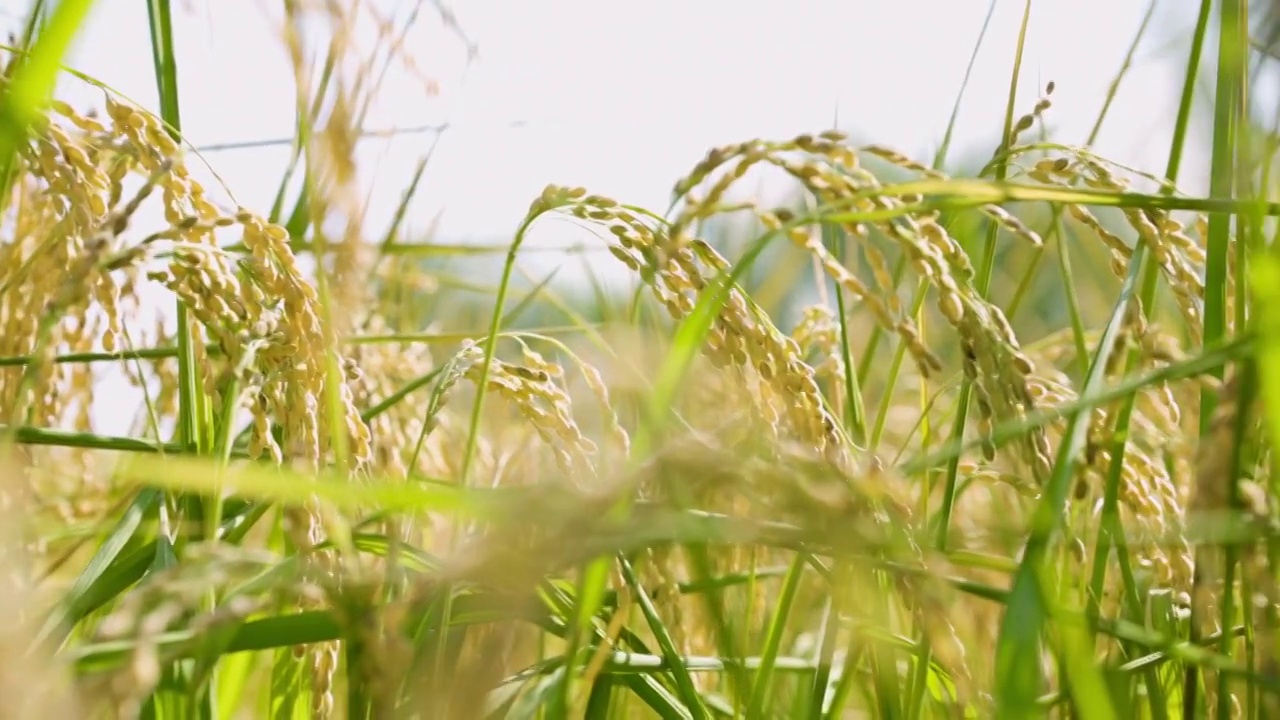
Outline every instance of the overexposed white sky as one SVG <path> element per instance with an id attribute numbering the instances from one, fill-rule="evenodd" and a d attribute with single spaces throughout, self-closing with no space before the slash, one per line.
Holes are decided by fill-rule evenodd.
<path id="1" fill-rule="evenodd" d="M 464 32 L 479 46 L 480 57 L 467 72 L 467 48 L 426 2 L 409 44 L 423 71 L 439 79 L 440 95 L 428 98 L 408 75 L 391 76 L 368 129 L 449 123 L 408 221 L 421 231 L 443 209 L 438 236 L 446 242 L 507 240 L 530 202 L 548 182 L 575 184 L 662 211 L 674 180 L 702 157 L 708 147 L 757 136 L 782 137 L 829 127 L 838 112 L 842 128 L 927 160 L 940 139 L 988 6 L 987 0 L 536 0 L 460 0 L 452 7 Z M 278 34 L 279 3 L 262 0 L 177 1 L 174 18 L 184 131 L 196 146 L 288 137 L 293 121 L 292 81 Z M 1058 141 L 1083 142 L 1148 5 L 1148 0 L 1039 0 L 1034 2 L 1020 88 L 1019 114 L 1028 110 L 1047 81 L 1057 83 L 1049 123 Z M 1194 10 L 1190 3 L 1163 3 L 1114 105 L 1099 145 L 1103 154 L 1159 171 L 1163 168 Z M 134 0 L 99 0 L 69 63 L 151 108 L 156 106 L 145 4 Z M 954 154 L 990 154 L 1001 123 L 1023 2 L 1000 0 L 959 117 Z M 377 182 L 370 216 L 381 228 L 433 136 L 428 133 L 362 143 L 361 166 Z M 267 210 L 289 152 L 284 146 L 209 153 L 207 157 L 243 204 Z M 72 80 L 63 95 L 96 103 L 97 96 Z M 1203 164 L 1192 161 L 1185 178 L 1196 187 Z M 387 11 L 412 2 L 375 2 Z"/>

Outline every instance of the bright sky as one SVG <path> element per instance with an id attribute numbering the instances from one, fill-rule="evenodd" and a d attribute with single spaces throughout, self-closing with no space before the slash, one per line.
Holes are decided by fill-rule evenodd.
<path id="1" fill-rule="evenodd" d="M 461 0 L 454 8 L 461 27 L 479 46 L 480 58 L 465 75 L 467 51 L 456 35 L 445 29 L 427 2 L 409 43 L 423 70 L 439 78 L 441 94 L 429 99 L 405 76 L 391 78 L 369 129 L 449 123 L 410 219 L 420 229 L 441 209 L 441 239 L 498 242 L 508 238 L 531 201 L 548 182 L 579 185 L 638 204 L 664 210 L 672 182 L 701 158 L 709 146 L 758 136 L 783 137 L 830 126 L 838 110 L 841 127 L 927 160 L 940 139 L 988 6 L 988 0 L 660 0 L 622 3 L 605 0 Z M 196 146 L 287 137 L 293 120 L 291 79 L 276 29 L 277 3 L 260 0 L 177 1 L 174 17 L 184 129 Z M 1040 0 L 1033 4 L 1017 112 L 1027 111 L 1047 81 L 1057 83 L 1049 122 L 1061 141 L 1083 142 L 1149 4 L 1147 0 Z M 1184 5 L 1179 12 L 1159 11 L 1112 110 L 1099 147 L 1107 156 L 1162 170 L 1194 12 Z M 132 0 L 100 0 L 70 62 L 149 107 L 156 107 L 145 4 Z M 1002 119 L 1023 2 L 1000 0 L 960 115 L 955 148 L 961 155 L 990 154 Z M 386 218 L 433 135 L 421 134 L 362 143 L 361 162 L 378 181 L 371 217 Z M 267 210 L 289 150 L 280 148 L 211 152 L 209 159 L 243 204 Z M 1201 162 L 1186 166 L 1192 186 L 1200 182 Z"/>
<path id="2" fill-rule="evenodd" d="M 943 133 L 989 0 L 651 0 L 623 3 L 606 0 L 469 0 L 454 6 L 459 23 L 481 53 L 468 71 L 466 47 L 427 6 L 409 42 L 422 70 L 439 79 L 440 95 L 427 98 L 414 80 L 391 76 L 369 130 L 449 123 L 405 227 L 421 231 L 443 210 L 437 237 L 444 242 L 506 243 L 534 197 L 550 182 L 575 185 L 660 211 L 665 209 L 672 183 L 715 145 L 757 137 L 781 138 L 830 127 L 834 117 L 859 140 L 889 145 L 928 161 Z M 280 3 L 265 0 L 176 1 L 174 18 L 184 132 L 197 147 L 287 137 L 293 122 L 292 80 L 276 29 Z M 1082 144 L 1148 7 L 1148 0 L 1036 0 L 1027 39 L 1017 113 L 1027 112 L 1048 80 L 1057 84 L 1049 125 L 1057 141 Z M 1110 158 L 1159 172 L 1163 169 L 1194 13 L 1189 4 L 1162 4 L 1109 115 L 1097 149 Z M 157 108 L 145 4 L 136 0 L 100 0 L 68 63 L 148 107 Z M 1023 2 L 999 0 L 959 118 L 952 157 L 989 158 L 1002 121 Z M 418 134 L 362 143 L 359 165 L 375 183 L 370 212 L 373 235 L 383 227 L 434 135 Z M 288 146 L 209 152 L 207 158 L 243 205 L 268 211 L 288 156 Z M 1194 135 L 1183 177 L 1184 189 L 1198 191 L 1207 186 L 1204 135 Z M 71 80 L 61 95 L 81 107 L 100 104 L 101 95 Z M 584 241 L 567 223 L 548 229 L 557 245 Z M 2 9 L 0 19 L 19 28 L 20 17 Z"/>

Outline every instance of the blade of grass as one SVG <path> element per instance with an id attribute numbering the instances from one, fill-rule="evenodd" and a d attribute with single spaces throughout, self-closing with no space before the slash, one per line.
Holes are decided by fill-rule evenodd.
<path id="1" fill-rule="evenodd" d="M 15 157 L 27 139 L 31 126 L 39 121 L 55 86 L 62 61 L 92 8 L 93 0 L 62 0 L 48 15 L 48 19 L 32 43 L 22 48 L 28 52 L 14 72 L 0 96 L 0 197 L 8 198 L 15 167 Z M 29 33 L 36 25 L 36 18 L 43 15 L 42 6 L 35 6 L 28 27 Z"/>
<path id="2" fill-rule="evenodd" d="M 663 654 L 663 660 L 670 670 L 684 708 L 695 718 L 707 718 L 708 713 L 669 632 L 648 595 L 644 590 L 630 562 L 624 558 L 618 558 L 618 566 Z"/>
<path id="3" fill-rule="evenodd" d="M 1210 183 L 1210 194 L 1219 199 L 1234 200 L 1237 165 L 1237 147 L 1240 105 L 1245 99 L 1246 74 L 1244 70 L 1247 42 L 1246 12 L 1241 0 L 1223 0 L 1219 6 L 1219 27 Z M 1224 337 L 1227 330 L 1227 281 L 1229 257 L 1232 251 L 1230 234 L 1232 214 L 1217 212 L 1209 214 L 1204 283 L 1204 344 L 1209 345 Z M 1218 400 L 1216 389 L 1204 387 L 1200 399 L 1200 436 L 1203 443 L 1209 437 Z M 1195 666 L 1189 666 L 1184 677 L 1184 717 L 1191 718 L 1197 713 L 1198 678 Z M 1224 677 L 1219 684 L 1219 702 L 1215 713 L 1221 718 L 1229 709 L 1230 696 Z M 1225 585 L 1220 609 L 1224 614 L 1231 609 L 1231 586 Z M 1190 622 L 1192 638 L 1196 637 L 1198 624 L 1204 620 L 1197 617 L 1194 605 Z M 1233 572 L 1230 553 L 1225 571 L 1229 580 Z M 1202 554 L 1213 550 L 1197 548 L 1197 565 Z M 1224 371 L 1218 370 L 1212 374 L 1219 379 L 1223 379 Z"/>
<path id="4" fill-rule="evenodd" d="M 115 526 L 99 546 L 63 598 L 59 608 L 49 617 L 37 638 L 36 646 L 55 640 L 54 636 L 61 636 L 54 644 L 60 645 L 72 626 L 86 615 L 93 606 L 100 605 L 102 600 L 96 599 L 90 602 L 91 592 L 102 583 L 108 573 L 118 572 L 129 564 L 118 563 L 125 549 L 135 538 L 145 518 L 153 514 L 161 498 L 159 491 L 143 488 L 124 511 Z M 129 579 L 116 584 L 120 591 L 138 577 L 133 571 L 123 573 Z"/>
<path id="5" fill-rule="evenodd" d="M 756 673 L 751 690 L 747 717 L 766 717 L 773 685 L 775 668 L 784 630 L 791 611 L 806 563 L 802 555 L 798 555 L 793 561 L 776 601 L 761 655 L 761 664 Z"/>

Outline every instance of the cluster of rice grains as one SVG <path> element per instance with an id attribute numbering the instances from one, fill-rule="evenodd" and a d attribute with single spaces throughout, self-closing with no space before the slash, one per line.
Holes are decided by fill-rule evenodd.
<path id="1" fill-rule="evenodd" d="M 1158 382 L 1140 389 L 1129 423 L 1119 491 L 1122 513 L 1129 528 L 1128 540 L 1140 553 L 1139 560 L 1152 571 L 1153 586 L 1175 592 L 1178 606 L 1187 607 L 1194 563 L 1183 534 L 1186 509 L 1194 489 L 1198 395 L 1207 378 L 1176 383 Z M 1125 208 L 1120 217 L 1147 248 L 1152 262 L 1175 302 L 1185 333 L 1194 347 L 1203 338 L 1203 318 L 1206 218 L 1199 215 L 1187 223 L 1162 210 Z M 1180 332 L 1168 332 L 1149 319 L 1150 312 L 1135 295 L 1128 306 L 1119 343 L 1105 371 L 1113 382 L 1130 373 L 1155 371 L 1182 359 Z M 1067 186 L 1082 184 L 1092 188 L 1120 192 L 1129 191 L 1135 180 L 1159 184 L 1152 176 L 1124 169 L 1083 150 L 1062 149 L 1059 157 L 1038 160 L 1024 170 L 1027 177 L 1044 184 Z M 1113 462 L 1112 449 L 1121 404 L 1115 402 L 1092 411 L 1084 475 L 1075 495 L 1097 501 Z M 1127 276 L 1133 248 L 1083 206 L 1066 205 L 1067 213 L 1079 224 L 1082 235 L 1097 237 L 1111 254 L 1111 270 L 1118 279 Z M 1076 399 L 1062 372 L 1048 371 L 1036 382 L 1036 396 L 1051 406 Z M 1229 271 L 1227 294 L 1227 332 L 1234 330 L 1234 271 Z M 1069 339 L 1061 337 L 1062 343 L 1043 342 L 1043 353 L 1060 354 Z"/>
<path id="2" fill-rule="evenodd" d="M 972 383 L 983 456 L 962 462 L 962 472 L 976 477 L 999 476 L 1021 484 L 1019 495 L 1034 494 L 1051 471 L 1062 419 L 1018 435 L 1014 454 L 1002 453 L 989 439 L 993 428 L 1078 399 L 1070 377 L 1062 370 L 1072 342 L 1066 334 L 1042 340 L 1034 351 L 1022 348 L 1005 313 L 975 290 L 973 263 L 932 210 L 917 206 L 923 198 L 890 190 L 861 162 L 864 155 L 931 180 L 944 176 L 884 147 L 850 148 L 839 133 L 829 132 L 782 142 L 751 141 L 714 149 L 674 190 L 685 201 L 673 221 L 664 224 L 579 188 L 549 187 L 531 208 L 530 217 L 556 208 L 608 228 L 611 254 L 632 269 L 675 320 L 689 317 L 700 297 L 730 269 L 730 263 L 689 229 L 713 215 L 749 206 L 767 229 L 783 235 L 802 250 L 884 330 L 895 335 L 924 378 L 938 376 L 944 365 L 903 305 L 882 244 L 885 239 L 935 291 L 937 312 L 952 329 L 955 340 L 937 339 L 938 346 L 960 345 L 964 373 Z M 831 403 L 819 390 L 819 377 L 839 379 L 844 371 L 837 323 L 829 306 L 810 307 L 790 338 L 738 286 L 729 286 L 706 339 L 705 354 L 714 366 L 731 373 L 744 402 L 753 403 L 777 441 L 810 448 L 840 475 L 855 475 L 865 459 L 878 466 L 874 453 L 868 458 L 846 436 Z M 1175 605 L 1187 606 L 1193 563 L 1183 532 L 1197 419 L 1182 408 L 1195 407 L 1196 381 L 1151 384 L 1138 392 L 1120 472 L 1120 509 L 1148 587 L 1174 592 Z M 1201 337 L 1205 219 L 1195 217 L 1190 228 L 1167 212 L 1127 209 L 1120 216 L 1149 250 L 1194 343 Z M 857 245 L 868 269 L 866 280 L 833 257 L 812 218 L 726 199 L 731 186 L 757 164 L 774 165 L 795 179 L 813 196 L 825 218 Z M 1078 149 L 1058 147 L 1048 158 L 1042 147 L 1015 146 L 1003 154 L 1013 173 L 1044 184 L 1126 191 L 1134 178 L 1154 180 Z M 1091 411 L 1088 444 L 1075 492 L 1075 537 L 1092 539 L 1112 454 L 1119 402 Z M 1137 298 L 1130 303 L 1119 345 L 1106 372 L 1112 381 L 1132 372 L 1153 371 L 1179 359 L 1179 341 L 1150 322 Z M 1112 270 L 1123 279 L 1134 247 L 1082 205 L 1064 208 L 1080 230 L 1097 238 L 1112 255 Z M 1040 249 L 1041 236 L 1006 211 L 992 204 L 979 210 L 1011 236 Z M 962 503 L 956 526 L 974 531 L 969 539 L 981 546 L 982 525 L 996 522 L 1001 512 L 989 508 L 966 520 Z M 1024 131 L 1049 104 L 1044 100 L 1016 127 Z M 802 358 L 813 351 L 821 358 L 815 369 Z M 1026 169 L 1017 164 L 1035 150 L 1037 159 Z M 1079 539 L 1068 546 L 1088 552 Z"/>
<path id="3" fill-rule="evenodd" d="M 374 335 L 389 331 L 377 309 L 329 318 L 322 296 L 345 307 L 375 306 L 370 290 L 388 285 L 387 269 L 365 263 L 353 174 L 354 137 L 373 90 L 355 81 L 338 89 L 312 160 L 320 172 L 309 203 L 320 221 L 330 213 L 350 220 L 329 256 L 334 268 L 326 288 L 298 264 L 287 230 L 246 209 L 223 210 L 188 171 L 177 143 L 156 116 L 106 94 L 104 118 L 57 101 L 20 153 L 6 208 L 5 236 L 0 245 L 0 356 L 32 360 L 0 366 L 0 422 L 90 432 L 97 375 L 87 363 L 54 361 L 64 353 L 111 352 L 175 344 L 175 332 L 158 318 L 147 318 L 142 298 L 148 285 L 171 292 L 190 316 L 198 383 L 216 419 L 248 423 L 229 451 L 307 472 L 329 469 L 353 475 L 456 475 L 458 452 L 440 452 L 442 442 L 462 447 L 456 426 L 449 438 L 426 438 L 433 428 L 452 423 L 441 411 L 452 384 L 462 377 L 480 380 L 479 346 L 467 344 L 428 403 L 418 391 L 365 416 L 360 414 L 429 372 L 435 363 L 423 344 L 346 342 L 354 331 Z M 544 439 L 561 471 L 579 480 L 594 479 L 607 456 L 583 432 L 573 414 L 564 370 L 518 338 L 524 363 L 495 360 L 486 374 L 488 387 L 516 407 L 525 429 Z M 118 496 L 107 468 L 95 468 L 93 453 L 73 447 L 19 446 L 34 486 L 5 489 L 4 503 L 41 502 L 58 521 L 98 521 Z M 176 419 L 180 381 L 176 361 L 163 359 L 120 363 L 131 382 L 147 389 L 156 421 L 138 432 L 155 438 Z M 317 508 L 288 516 L 292 541 L 308 559 L 308 572 L 325 587 L 342 575 L 331 552 L 310 552 L 325 536 Z M 579 360 L 577 377 L 599 401 L 606 449 L 627 455 L 629 438 L 614 415 L 605 383 L 597 369 Z M 314 713 L 323 717 L 333 710 L 332 680 L 338 657 L 334 643 L 300 649 L 312 666 Z M 497 481 L 505 466 L 511 476 L 526 476 L 527 467 L 516 467 L 524 438 L 516 438 L 478 464 Z M 131 229 L 149 222 L 150 197 L 161 207 L 162 229 L 149 235 Z M 145 693 L 150 672 L 141 672 L 133 689 Z"/>
<path id="4" fill-rule="evenodd" d="M 764 162 L 780 169 L 800 183 L 815 200 L 824 219 L 838 226 L 860 251 L 871 276 L 866 281 L 840 262 L 822 241 L 816 223 L 799 218 L 790 210 L 755 209 L 765 228 L 784 234 L 794 245 L 814 258 L 831 281 L 855 300 L 855 310 L 865 310 L 882 329 L 895 335 L 915 363 L 922 380 L 939 374 L 944 363 L 927 345 L 911 314 L 903 306 L 885 254 L 876 241 L 886 237 L 911 267 L 936 290 L 938 312 L 954 329 L 963 350 L 963 367 L 975 389 L 982 435 L 1000 421 L 1022 418 L 1034 408 L 1029 389 L 1032 366 L 1000 309 L 983 298 L 973 286 L 974 271 L 968 257 L 933 213 L 907 211 L 920 197 L 897 197 L 880 192 L 885 186 L 837 132 L 776 143 L 754 141 L 716 149 L 677 188 L 687 202 L 673 226 L 682 229 L 716 211 L 732 181 L 743 176 L 751 166 Z M 944 606 L 923 583 L 903 581 L 900 586 L 916 618 L 963 691 L 968 673 L 953 616 L 936 612 Z M 1038 429 L 1025 435 L 1021 453 L 1014 457 L 1030 469 L 1030 477 L 1043 477 L 1049 464 L 1048 438 Z M 1012 234 L 1037 247 L 1041 239 L 1003 209 L 991 205 L 981 210 Z M 864 154 L 933 179 L 941 176 L 884 147 L 863 148 Z M 889 523 L 918 528 L 899 503 L 887 516 Z M 725 172 L 695 197 L 689 193 L 727 164 Z M 876 473 L 878 448 L 871 448 L 871 472 L 888 482 L 886 475 Z M 864 482 L 850 482 L 866 497 L 877 497 Z M 987 445 L 988 460 L 994 459 L 994 446 Z M 905 546 L 913 547 L 912 537 L 907 534 Z"/>
<path id="5" fill-rule="evenodd" d="M 9 188 L 4 218 L 5 236 L 0 248 L 0 353 L 6 357 L 34 356 L 29 365 L 6 365 L 0 372 L 0 405 L 4 422 L 89 431 L 94 396 L 93 377 L 87 365 L 53 363 L 54 354 L 117 348 L 125 318 L 136 304 L 137 276 L 127 259 L 119 263 L 117 236 L 137 201 L 125 201 L 122 182 L 133 162 L 100 123 L 58 105 L 54 108 L 74 124 L 47 123 L 17 158 L 19 167 Z M 31 465 L 63 468 L 58 476 L 33 477 L 30 499 L 64 522 L 97 516 L 107 499 L 90 453 L 62 448 L 23 448 L 22 455 Z M 112 263 L 124 266 L 117 273 L 107 270 Z"/>
<path id="6" fill-rule="evenodd" d="M 94 118 L 57 101 L 18 158 L 19 166 L 9 205 L 10 238 L 0 246 L 4 356 L 32 355 L 32 362 L 0 373 L 0 398 L 12 424 L 90 431 L 95 377 L 88 364 L 53 362 L 56 353 L 125 350 L 124 337 L 136 343 L 142 283 L 156 282 L 176 295 L 196 322 L 192 326 L 200 382 L 215 410 L 247 408 L 252 419 L 245 448 L 249 455 L 314 471 L 342 460 L 352 473 L 371 466 L 370 430 L 357 411 L 350 381 L 339 373 L 336 388 L 327 369 L 332 358 L 351 376 L 355 366 L 340 354 L 322 324 L 316 291 L 298 268 L 285 230 L 246 210 L 225 213 L 216 207 L 179 159 L 179 147 L 155 116 L 106 96 L 106 119 Z M 109 485 L 65 487 L 78 468 L 90 478 L 95 455 L 73 448 L 25 448 L 35 485 L 27 495 L 54 506 L 63 518 L 97 518 L 114 495 Z M 137 240 L 125 237 L 131 220 L 150 195 L 159 195 L 165 228 Z M 162 389 L 158 404 L 160 419 L 173 419 L 178 381 L 175 362 L 159 361 L 152 372 Z M 298 513 L 293 519 L 300 547 L 310 547 L 323 538 L 315 513 Z M 220 246 L 217 232 L 238 227 L 245 254 L 233 255 Z M 141 176 L 141 188 L 126 199 L 125 182 Z M 329 392 L 338 395 L 339 415 L 326 411 Z M 160 329 L 153 340 L 171 342 L 172 333 Z M 130 378 L 141 384 L 147 379 L 130 370 Z"/>

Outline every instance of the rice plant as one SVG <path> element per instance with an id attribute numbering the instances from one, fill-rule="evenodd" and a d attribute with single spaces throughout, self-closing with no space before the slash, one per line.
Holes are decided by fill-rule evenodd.
<path id="1" fill-rule="evenodd" d="M 417 180 L 385 233 L 365 224 L 355 150 L 387 64 L 422 75 L 396 24 L 371 2 L 286 2 L 280 39 L 296 79 L 296 150 L 273 208 L 239 206 L 230 187 L 205 187 L 196 170 L 210 165 L 183 137 L 169 2 L 148 3 L 159 106 L 146 109 L 61 61 L 91 3 L 34 3 L 24 35 L 7 44 L 0 90 L 0 419 L 2 423 L 0 688 L 5 717 L 177 718 L 1270 717 L 1280 713 L 1278 524 L 1271 446 L 1280 399 L 1280 263 L 1271 250 L 1273 134 L 1252 119 L 1249 86 L 1271 37 L 1242 0 L 1200 3 L 1166 168 L 1131 168 L 1042 133 L 1055 108 L 1051 81 L 1035 99 L 1013 94 L 989 163 L 970 177 L 947 173 L 947 146 L 927 161 L 823 127 L 792 138 L 727 138 L 674 181 L 670 208 L 645 208 L 574 185 L 547 184 L 487 271 L 472 273 L 466 298 L 447 291 L 463 283 L 433 258 L 462 252 L 400 231 Z M 551 282 L 521 282 L 524 244 L 534 227 L 559 220 L 588 229 L 632 284 L 618 293 L 592 277 L 593 298 L 566 299 Z M 1198 80 L 1213 75 L 1212 191 L 1200 198 L 1177 189 Z M 743 187 L 761 171 L 788 178 L 797 191 L 785 206 L 754 199 Z M 101 106 L 77 108 L 54 92 L 62 81 L 97 89 Z M 143 397 L 137 409 L 114 406 L 125 385 Z M 378 29 L 371 49 L 351 30 L 365 22 Z M 785 260 L 796 273 L 760 273 L 764 263 Z M 751 232 L 723 243 L 729 225 Z"/>

